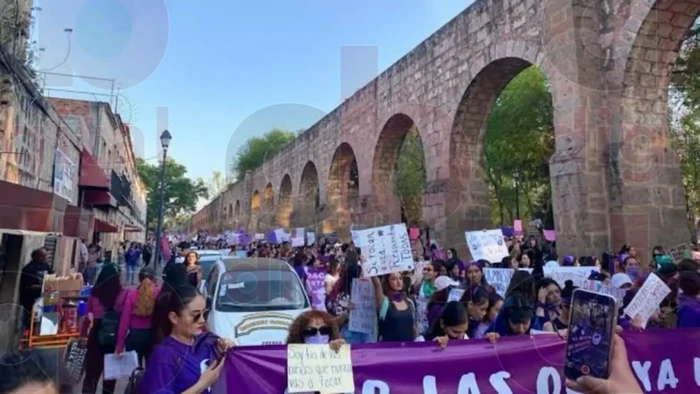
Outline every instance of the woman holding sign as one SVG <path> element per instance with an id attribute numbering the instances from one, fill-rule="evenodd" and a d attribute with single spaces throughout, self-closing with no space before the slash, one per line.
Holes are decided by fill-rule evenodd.
<path id="1" fill-rule="evenodd" d="M 326 312 L 312 310 L 302 313 L 294 320 L 290 326 L 286 344 L 328 344 L 336 353 L 345 342 L 341 337 L 339 329 L 334 320 L 333 316 Z"/>

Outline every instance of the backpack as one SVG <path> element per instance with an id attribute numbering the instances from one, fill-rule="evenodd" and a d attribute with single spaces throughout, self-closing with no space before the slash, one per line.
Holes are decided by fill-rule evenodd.
<path id="1" fill-rule="evenodd" d="M 144 368 L 138 367 L 132 372 L 129 378 L 128 383 L 125 389 L 124 394 L 139 394 L 139 388 L 141 380 L 144 374 Z"/>
<path id="2" fill-rule="evenodd" d="M 117 335 L 121 314 L 122 313 L 118 312 L 113 307 L 105 311 L 105 314 L 101 321 L 97 334 L 97 342 L 99 347 L 104 350 L 109 350 L 110 353 L 114 351 L 116 344 Z M 125 303 L 127 296 L 125 293 L 124 298 Z"/>

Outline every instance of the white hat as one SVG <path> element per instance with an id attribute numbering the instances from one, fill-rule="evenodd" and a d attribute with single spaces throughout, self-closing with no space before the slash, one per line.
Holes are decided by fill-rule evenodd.
<path id="1" fill-rule="evenodd" d="M 440 291 L 445 289 L 451 286 L 457 286 L 460 284 L 446 276 L 440 276 L 436 279 L 435 280 L 434 284 L 435 288 L 435 291 Z"/>
<path id="2" fill-rule="evenodd" d="M 615 288 L 620 289 L 623 285 L 630 284 L 628 285 L 633 285 L 633 281 L 631 279 L 628 274 L 622 273 L 616 273 L 618 274 L 614 274 L 611 278 L 611 285 Z"/>
<path id="3" fill-rule="evenodd" d="M 543 266 L 546 267 L 559 267 L 559 266 L 558 262 L 554 260 L 550 260 Z"/>

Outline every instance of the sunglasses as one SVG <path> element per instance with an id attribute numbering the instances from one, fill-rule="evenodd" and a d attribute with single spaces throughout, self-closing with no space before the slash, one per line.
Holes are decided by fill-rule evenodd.
<path id="1" fill-rule="evenodd" d="M 204 320 L 204 316 L 207 314 L 208 310 L 205 309 L 205 310 L 196 313 L 192 315 L 194 323 L 200 321 L 200 319 Z"/>
<path id="2" fill-rule="evenodd" d="M 307 337 L 307 336 L 326 335 L 330 335 L 332 331 L 330 327 L 326 326 L 318 328 L 313 327 L 305 329 L 303 332 L 303 336 Z"/>

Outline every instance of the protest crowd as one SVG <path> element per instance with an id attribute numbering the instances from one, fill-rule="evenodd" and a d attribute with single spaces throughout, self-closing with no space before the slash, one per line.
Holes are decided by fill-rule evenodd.
<path id="1" fill-rule="evenodd" d="M 497 262 L 493 257 L 464 262 L 455 249 L 443 249 L 420 234 L 417 238 L 403 224 L 353 232 L 352 242 L 342 242 L 331 235 L 298 243 L 279 237 L 218 236 L 202 233 L 176 245 L 164 243 L 174 250 L 164 253 L 162 281 L 148 265 L 140 268 L 136 287 L 128 290 L 119 264 L 106 264 L 98 273 L 87 307 L 91 318 L 82 325 L 81 339 L 87 350 L 82 387 L 69 387 L 63 382 L 49 380 L 36 363 L 12 370 L 10 362 L 0 364 L 2 380 L 0 393 L 21 392 L 21 388 L 53 384 L 56 392 L 113 393 L 115 380 L 104 380 L 106 354 L 120 359 L 127 352 L 135 352 L 139 368 L 129 374 L 128 393 L 263 393 L 298 392 L 426 393 L 495 391 L 500 392 L 565 392 L 564 386 L 582 393 L 637 393 L 675 389 L 681 372 L 656 378 L 647 367 L 631 368 L 627 348 L 648 334 L 662 345 L 671 343 L 677 330 L 694 333 L 700 326 L 700 250 L 691 243 L 686 250 L 667 252 L 663 246 L 655 246 L 647 258 L 632 245 L 623 245 L 619 251 L 598 256 L 557 256 L 555 243 L 540 235 L 505 236 L 497 230 L 495 247 L 488 252 L 504 255 Z M 285 345 L 248 348 L 216 334 L 206 323 L 211 307 L 199 290 L 205 276 L 198 262 L 200 249 L 230 249 L 230 255 L 253 260 L 271 258 L 286 261 L 299 278 L 311 304 L 289 324 Z M 566 380 L 546 365 L 561 369 L 562 360 L 526 359 L 528 353 L 518 353 L 521 342 L 561 358 L 570 323 L 572 293 L 578 288 L 609 294 L 617 300 L 617 334 L 612 338 L 611 376 L 607 381 L 585 376 L 575 381 Z M 462 362 L 462 372 L 450 388 L 426 376 L 415 383 L 387 383 L 378 378 L 357 379 L 370 368 L 378 377 L 382 361 L 401 364 L 403 355 L 417 363 L 428 356 L 435 369 L 449 369 L 452 363 Z M 496 350 L 502 371 L 483 377 L 465 373 L 480 360 L 475 353 Z M 330 391 L 319 390 L 317 384 L 292 384 L 292 374 L 304 376 L 304 368 L 320 370 Z M 479 231 L 465 234 L 472 257 L 486 252 L 488 240 L 477 240 Z M 274 363 L 278 359 L 279 379 L 259 379 L 261 365 Z M 526 382 L 507 370 L 515 362 L 527 373 L 537 375 Z M 265 348 L 274 349 L 246 368 L 247 354 Z M 305 345 L 326 345 L 328 352 L 311 355 Z M 408 371 L 391 382 L 412 381 Z M 329 357 L 325 369 L 313 358 Z M 135 280 L 131 262 L 127 282 Z M 688 376 L 680 387 L 696 384 Z M 687 339 L 693 353 L 698 347 Z M 397 242 L 381 240 L 388 235 Z"/>

